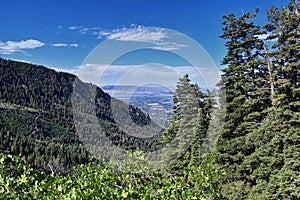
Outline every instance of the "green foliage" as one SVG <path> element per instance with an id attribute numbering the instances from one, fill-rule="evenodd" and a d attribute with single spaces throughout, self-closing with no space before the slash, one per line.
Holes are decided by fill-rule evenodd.
<path id="1" fill-rule="evenodd" d="M 197 84 L 191 84 L 187 74 L 184 77 L 179 79 L 174 95 L 173 100 L 174 104 L 173 111 L 174 115 L 172 116 L 171 123 L 170 127 L 163 133 L 163 138 L 165 143 L 172 141 L 178 135 L 182 136 L 186 138 L 186 142 L 189 147 L 180 147 L 184 144 L 178 144 L 179 152 L 181 154 L 179 160 L 177 160 L 169 167 L 172 169 L 179 169 L 183 167 L 190 166 L 194 166 L 199 164 L 201 160 L 201 150 L 200 148 L 203 142 L 207 132 L 209 124 L 211 108 L 213 103 L 212 98 L 209 98 L 209 94 L 204 94 L 200 89 Z"/>
<path id="2" fill-rule="evenodd" d="M 20 155 L 25 156 L 27 162 L 47 172 L 51 172 L 49 165 L 55 164 L 58 172 L 62 172 L 67 173 L 72 165 L 87 162 L 89 154 L 86 148 L 78 138 L 78 130 L 75 129 L 71 99 L 76 78 L 75 76 L 67 73 L 57 72 L 51 69 L 26 63 L 2 59 L 0 57 L 0 130 L 1 134 L 0 141 L 0 152 L 8 152 L 14 155 Z M 99 121 L 99 125 L 105 130 L 105 134 L 114 145 L 129 150 L 140 149 L 146 151 L 150 151 L 159 147 L 160 133 L 152 138 L 143 139 L 131 136 L 121 131 L 116 123 L 112 114 L 111 106 L 112 98 L 97 87 L 90 84 L 81 83 L 83 89 L 92 88 L 95 92 L 95 96 L 93 102 L 96 108 L 95 113 Z M 129 106 L 120 101 L 119 104 L 129 109 L 130 117 L 132 122 L 141 126 L 149 124 L 151 121 L 149 117 L 139 109 L 133 106 Z M 81 112 L 85 113 L 86 111 L 84 106 L 80 104 L 78 106 Z M 91 140 L 97 141 L 97 138 L 90 135 Z M 96 143 L 94 147 L 100 147 Z"/>
<path id="3" fill-rule="evenodd" d="M 230 199 L 299 199 L 299 178 L 299 166 L 300 110 L 299 104 L 300 100 L 299 89 L 300 85 L 299 68 L 300 55 L 299 30 L 299 5 L 296 0 L 291 0 L 289 4 L 280 11 L 272 5 L 268 13 L 269 22 L 264 30 L 253 22 L 256 13 L 245 13 L 240 17 L 236 17 L 232 14 L 224 16 L 224 25 L 222 38 L 226 39 L 227 54 L 222 62 L 228 67 L 224 69 L 220 85 L 226 93 L 226 100 L 223 105 L 226 110 L 224 128 L 218 141 L 215 156 L 216 160 L 226 171 L 226 176 L 222 181 L 224 195 Z M 267 35 L 266 39 L 262 40 L 262 35 Z"/>
<path id="4" fill-rule="evenodd" d="M 18 199 L 203 199 L 214 198 L 221 199 L 218 180 L 224 172 L 216 167 L 210 156 L 206 156 L 200 166 L 196 167 L 188 168 L 177 175 L 167 173 L 139 171 L 140 172 L 125 172 L 106 164 L 101 164 L 96 166 L 91 164 L 76 166 L 72 175 L 65 176 L 59 175 L 46 175 L 25 164 L 23 160 L 18 157 L 14 157 L 10 155 L 1 155 L 0 160 L 0 198 L 11 199 L 9 198 Z"/>

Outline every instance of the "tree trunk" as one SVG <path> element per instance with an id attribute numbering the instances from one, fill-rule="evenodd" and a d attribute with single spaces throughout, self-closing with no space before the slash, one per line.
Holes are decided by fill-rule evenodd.
<path id="1" fill-rule="evenodd" d="M 267 48 L 265 44 L 263 46 L 265 53 L 265 60 L 267 64 L 269 76 L 270 87 L 271 97 L 272 107 L 275 109 L 276 104 L 275 93 L 274 79 L 273 78 L 272 68 L 269 57 Z"/>

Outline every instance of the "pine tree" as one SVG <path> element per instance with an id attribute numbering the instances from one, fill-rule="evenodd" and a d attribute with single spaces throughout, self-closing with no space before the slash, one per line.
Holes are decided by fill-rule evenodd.
<path id="1" fill-rule="evenodd" d="M 227 170 L 227 174 L 226 181 L 232 184 L 244 182 L 245 186 L 253 184 L 247 177 L 250 169 L 244 167 L 244 163 L 249 155 L 255 152 L 255 146 L 251 140 L 251 133 L 258 128 L 265 117 L 267 113 L 265 112 L 271 105 L 269 85 L 268 69 L 265 63 L 264 52 L 264 42 L 258 37 L 264 33 L 259 26 L 254 24 L 251 20 L 257 15 L 258 8 L 255 13 L 244 13 L 241 17 L 237 17 L 233 14 L 225 15 L 223 25 L 224 25 L 222 38 L 226 40 L 227 54 L 221 63 L 228 66 L 223 71 L 222 79 L 220 84 L 226 94 L 226 102 L 224 106 L 226 111 L 224 128 L 218 141 L 217 148 L 217 154 L 216 158 L 217 162 Z"/>
<path id="2" fill-rule="evenodd" d="M 222 38 L 226 39 L 227 54 L 223 61 L 227 66 L 222 77 L 221 85 L 225 90 L 227 99 L 225 105 L 226 112 L 225 127 L 217 144 L 216 155 L 217 162 L 227 170 L 227 176 L 223 183 L 224 187 L 224 194 L 231 199 L 299 199 L 300 189 L 300 166 L 299 162 L 300 150 L 300 122 L 299 67 L 299 32 L 299 5 L 296 0 L 292 0 L 288 6 L 283 7 L 281 11 L 272 6 L 268 13 L 269 23 L 265 26 L 267 32 L 261 31 L 260 27 L 248 21 L 256 16 L 253 14 L 245 14 L 238 19 L 232 14 L 225 16 L 224 26 Z M 268 35 L 266 42 L 259 38 L 264 35 Z"/>
<path id="3" fill-rule="evenodd" d="M 269 54 L 271 55 L 275 78 L 275 82 L 277 105 L 278 108 L 277 113 L 292 121 L 295 125 L 299 124 L 299 114 L 296 113 L 300 108 L 300 62 L 299 64 L 300 56 L 300 27 L 299 3 L 295 0 L 291 0 L 288 6 L 284 6 L 280 12 L 276 7 L 272 6 L 268 12 L 269 24 L 265 25 L 269 35 L 268 40 L 275 41 L 272 47 L 273 51 Z"/>
<path id="4" fill-rule="evenodd" d="M 199 164 L 200 160 L 200 149 L 206 134 L 209 124 L 211 101 L 207 99 L 207 95 L 203 93 L 200 89 L 197 84 L 191 84 L 187 74 L 184 77 L 179 79 L 174 95 L 173 101 L 175 105 L 173 109 L 174 114 L 171 120 L 171 124 L 169 128 L 163 133 L 164 142 L 166 143 L 171 141 L 177 135 L 185 136 L 187 141 L 192 141 L 188 143 L 189 147 L 185 149 L 185 152 L 181 156 L 171 168 L 176 169 L 188 166 Z"/>
<path id="5" fill-rule="evenodd" d="M 271 50 L 269 54 L 274 83 L 275 111 L 267 121 L 257 132 L 264 144 L 259 147 L 253 156 L 256 160 L 256 168 L 253 174 L 253 179 L 260 179 L 251 191 L 254 194 L 268 195 L 269 198 L 284 199 L 282 198 L 295 199 L 300 199 L 300 166 L 299 162 L 300 150 L 300 65 L 300 29 L 299 25 L 300 21 L 299 12 L 299 5 L 296 0 L 291 0 L 289 4 L 283 7 L 280 12 L 276 7 L 271 6 L 268 15 L 269 23 L 265 26 L 269 36 L 267 39 Z"/>

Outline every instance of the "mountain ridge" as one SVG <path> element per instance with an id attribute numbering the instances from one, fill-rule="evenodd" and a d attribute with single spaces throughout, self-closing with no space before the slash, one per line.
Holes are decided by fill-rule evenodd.
<path id="1" fill-rule="evenodd" d="M 28 161 L 40 167 L 47 168 L 47 164 L 57 159 L 64 167 L 78 163 L 84 163 L 88 161 L 88 157 L 91 155 L 78 136 L 73 117 L 73 111 L 71 98 L 74 92 L 74 83 L 77 78 L 75 75 L 64 72 L 60 72 L 38 65 L 16 61 L 8 60 L 0 58 L 0 128 L 1 134 L 0 143 L 0 151 L 18 155 L 19 154 L 24 155 Z M 116 146 L 127 150 L 140 149 L 146 151 L 153 150 L 159 146 L 160 135 L 145 139 L 136 137 L 129 135 L 119 128 L 112 113 L 111 101 L 115 99 L 112 98 L 100 88 L 91 84 L 81 83 L 86 87 L 90 87 L 95 89 L 95 100 L 91 101 L 96 104 L 95 111 L 99 124 L 97 124 L 105 127 L 105 136 Z M 152 123 L 148 115 L 136 107 L 127 105 L 130 115 L 133 122 L 140 125 Z"/>

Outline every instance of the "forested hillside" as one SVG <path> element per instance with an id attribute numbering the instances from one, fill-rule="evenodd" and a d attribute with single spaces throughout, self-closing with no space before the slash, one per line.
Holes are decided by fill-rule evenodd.
<path id="1" fill-rule="evenodd" d="M 206 95 L 202 93 L 198 86 L 190 83 L 187 75 L 178 82 L 177 91 L 174 99 L 176 116 L 171 120 L 175 123 L 180 122 L 184 132 L 186 128 L 196 125 L 194 130 L 195 138 L 190 138 L 193 143 L 191 148 L 177 150 L 181 161 L 176 164 L 176 159 L 172 159 L 171 167 L 162 171 L 152 171 L 145 162 L 145 166 L 132 166 L 132 163 L 123 162 L 119 163 L 109 162 L 104 162 L 90 153 L 89 144 L 84 144 L 80 139 L 77 128 L 74 124 L 71 96 L 74 89 L 75 82 L 80 85 L 79 89 L 82 94 L 76 94 L 95 104 L 99 125 L 104 125 L 106 137 L 116 146 L 128 151 L 128 155 L 134 159 L 144 160 L 143 154 L 154 150 L 160 149 L 162 145 L 176 135 L 185 133 L 176 133 L 177 129 L 171 128 L 164 135 L 158 134 L 151 138 L 139 138 L 128 135 L 119 129 L 112 113 L 111 103 L 116 101 L 120 108 L 129 108 L 130 118 L 141 127 L 152 123 L 150 118 L 138 108 L 124 105 L 124 102 L 116 100 L 111 101 L 111 97 L 99 88 L 90 84 L 83 83 L 73 75 L 65 73 L 59 73 L 44 67 L 10 60 L 0 59 L 1 101 L 1 114 L 0 189 L 0 198 L 12 198 L 87 199 L 140 199 L 144 198 L 155 199 L 176 199 L 180 198 L 187 199 L 194 198 L 201 199 L 217 197 L 221 198 L 218 181 L 224 172 L 214 165 L 211 156 L 199 157 L 197 150 L 202 141 L 207 130 L 207 117 L 204 121 L 200 121 L 204 115 L 196 113 L 201 109 L 206 112 L 211 111 L 206 105 Z M 92 88 L 96 91 L 94 99 L 89 99 L 85 92 Z M 89 135 L 90 139 L 97 141 L 91 145 L 95 148 L 101 144 L 96 135 Z M 194 113 L 198 117 L 185 126 Z M 87 108 L 79 104 L 79 110 Z M 190 116 L 180 114 L 187 111 Z M 181 122 L 175 119 L 179 117 L 184 120 Z M 179 93 L 185 91 L 186 96 Z M 82 99 L 78 98 L 80 104 Z M 197 122 L 201 122 L 198 127 Z"/>
<path id="2" fill-rule="evenodd" d="M 40 66 L 8 60 L 0 59 L 0 129 L 1 129 L 0 146 L 1 151 L 17 155 L 21 154 L 28 162 L 40 167 L 48 169 L 47 164 L 54 162 L 62 167 L 82 163 L 86 163 L 90 155 L 76 134 L 76 130 L 73 119 L 71 97 L 73 90 L 73 85 L 76 77 L 70 74 L 59 72 Z M 129 149 L 139 149 L 147 151 L 159 144 L 159 135 L 154 138 L 146 139 L 142 139 L 127 135 L 119 129 L 111 114 L 111 97 L 99 88 L 93 85 L 81 83 L 87 87 L 92 87 L 96 88 L 96 93 L 95 102 L 97 102 L 97 108 L 96 112 L 100 123 L 106 123 L 106 128 L 105 133 L 115 145 Z M 144 113 L 136 107 L 129 106 L 130 114 L 134 122 L 141 125 L 150 123 L 150 118 Z"/>

